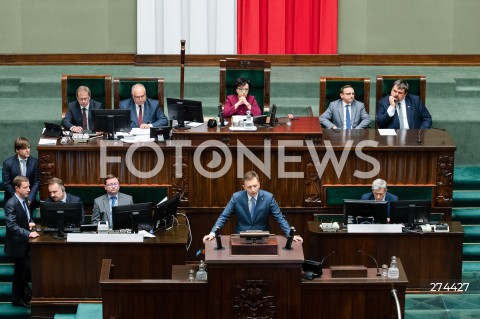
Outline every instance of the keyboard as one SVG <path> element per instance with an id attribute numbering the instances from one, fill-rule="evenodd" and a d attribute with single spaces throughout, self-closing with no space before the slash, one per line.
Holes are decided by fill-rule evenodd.
<path id="1" fill-rule="evenodd" d="M 78 233 L 80 232 L 80 228 L 74 227 L 66 227 L 64 230 L 65 233 Z M 58 232 L 58 228 L 46 227 L 44 229 L 43 227 L 43 232 L 46 233 L 56 233 Z"/>

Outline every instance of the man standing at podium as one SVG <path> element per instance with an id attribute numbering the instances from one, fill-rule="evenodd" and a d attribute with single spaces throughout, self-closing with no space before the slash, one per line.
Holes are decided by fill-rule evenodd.
<path id="1" fill-rule="evenodd" d="M 237 216 L 237 223 L 235 229 L 235 233 L 247 230 L 262 230 L 266 231 L 270 229 L 269 222 L 269 215 L 272 214 L 279 224 L 287 238 L 290 231 L 290 225 L 284 217 L 279 207 L 272 194 L 266 191 L 260 189 L 260 184 L 258 174 L 253 171 L 248 171 L 243 178 L 243 186 L 244 190 L 234 193 L 226 207 L 217 220 L 210 233 L 203 238 L 204 243 L 215 238 L 215 231 L 216 227 L 222 228 L 234 212 Z M 303 239 L 299 236 L 294 236 L 294 241 L 303 242 Z"/>

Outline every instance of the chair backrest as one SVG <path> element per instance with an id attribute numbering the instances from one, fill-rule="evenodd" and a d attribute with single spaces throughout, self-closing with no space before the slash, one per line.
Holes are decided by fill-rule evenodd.
<path id="1" fill-rule="evenodd" d="M 240 77 L 248 79 L 251 83 L 249 94 L 255 96 L 262 113 L 270 111 L 270 72 L 271 62 L 269 61 L 258 59 L 240 59 L 228 58 L 224 60 L 220 60 L 220 96 L 219 101 L 222 105 L 225 101 L 227 95 L 234 94 L 236 93 L 234 84 L 236 79 Z"/>
<path id="2" fill-rule="evenodd" d="M 145 86 L 147 97 L 153 99 L 157 99 L 163 112 L 164 110 L 164 78 L 146 77 L 119 77 L 114 79 L 114 108 L 119 108 L 119 102 L 123 100 L 128 99 L 132 97 L 131 93 L 131 89 L 133 85 L 139 83 Z"/>
<path id="3" fill-rule="evenodd" d="M 426 75 L 377 75 L 376 80 L 376 105 L 378 105 L 379 100 L 385 96 L 390 94 L 394 82 L 399 79 L 403 79 L 409 84 L 409 88 L 408 93 L 414 94 L 419 96 L 424 104 L 426 100 Z"/>
<path id="4" fill-rule="evenodd" d="M 331 102 L 340 99 L 340 89 L 345 85 L 351 85 L 355 92 L 355 98 L 356 100 L 364 103 L 367 114 L 369 111 L 370 89 L 370 79 L 361 77 L 320 77 L 320 92 L 319 115 L 323 114 L 326 110 Z"/>
<path id="5" fill-rule="evenodd" d="M 79 86 L 87 86 L 91 92 L 91 98 L 96 101 L 102 103 L 105 109 L 111 109 L 112 101 L 112 75 L 67 75 L 63 74 L 61 78 L 62 94 L 62 118 L 64 117 L 68 109 L 68 103 L 76 100 L 76 91 Z"/>

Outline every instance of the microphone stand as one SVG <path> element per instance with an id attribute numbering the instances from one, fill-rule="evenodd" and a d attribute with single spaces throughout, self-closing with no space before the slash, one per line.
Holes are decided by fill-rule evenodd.
<path id="1" fill-rule="evenodd" d="M 357 252 L 368 256 L 375 262 L 376 266 L 377 272 L 376 276 L 381 276 L 381 273 L 379 269 L 378 264 L 375 258 L 369 254 L 366 253 L 361 250 L 357 250 L 359 251 Z"/>
<path id="2" fill-rule="evenodd" d="M 184 99 L 184 79 L 185 57 L 185 45 L 186 41 L 185 40 L 181 40 L 181 64 L 180 83 L 180 99 Z"/>

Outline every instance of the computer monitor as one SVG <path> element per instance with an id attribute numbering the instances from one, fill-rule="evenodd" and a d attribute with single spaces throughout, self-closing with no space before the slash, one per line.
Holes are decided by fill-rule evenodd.
<path id="1" fill-rule="evenodd" d="M 387 224 L 388 208 L 388 202 L 384 201 L 362 200 L 349 200 L 345 199 L 344 202 L 344 207 L 343 212 L 344 216 L 344 224 Z"/>
<path id="2" fill-rule="evenodd" d="M 180 200 L 180 195 L 176 195 L 166 201 L 159 203 L 156 208 L 153 218 L 153 227 L 152 231 L 155 232 L 163 229 L 172 227 L 176 218 L 177 210 Z"/>
<path id="3" fill-rule="evenodd" d="M 112 229 L 114 230 L 129 229 L 133 232 L 138 232 L 138 230 L 145 230 L 150 231 L 152 223 L 152 202 L 147 202 L 145 203 L 141 203 L 128 205 L 124 205 L 116 206 L 112 208 Z"/>
<path id="4" fill-rule="evenodd" d="M 81 224 L 82 220 L 83 204 L 80 202 L 40 202 L 41 225 L 44 227 L 51 228 L 57 228 L 59 234 L 63 233 L 66 227 L 72 228 L 79 228 Z"/>
<path id="5" fill-rule="evenodd" d="M 93 130 L 96 132 L 106 132 L 109 139 L 114 139 L 115 132 L 129 132 L 131 129 L 131 110 L 115 109 L 92 109 L 91 114 L 93 121 Z"/>
<path id="6" fill-rule="evenodd" d="M 162 142 L 170 139 L 170 135 L 172 127 L 170 126 L 163 126 L 159 127 L 154 127 L 150 128 L 150 138 L 152 138 L 156 140 L 154 141 Z"/>
<path id="7" fill-rule="evenodd" d="M 431 201 L 427 200 L 399 200 L 390 202 L 390 223 L 404 224 L 408 226 L 415 226 L 429 223 L 431 207 Z"/>
<path id="8" fill-rule="evenodd" d="M 173 120 L 177 120 L 178 124 L 173 128 L 180 129 L 189 129 L 189 126 L 185 125 L 185 121 L 196 122 L 204 123 L 202 103 L 201 101 L 186 100 L 184 99 L 167 98 L 167 104 L 168 114 L 169 118 Z"/>

